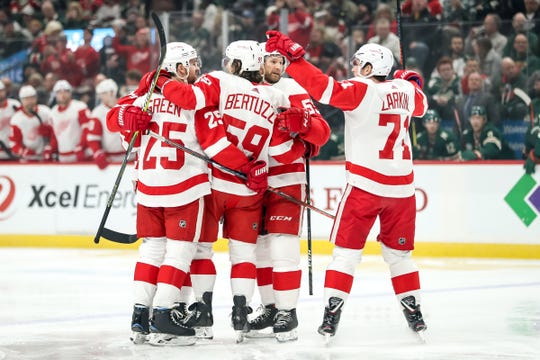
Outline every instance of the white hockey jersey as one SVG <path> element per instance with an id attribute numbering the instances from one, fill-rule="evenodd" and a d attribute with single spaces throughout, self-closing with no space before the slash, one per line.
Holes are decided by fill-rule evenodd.
<path id="1" fill-rule="evenodd" d="M 44 105 L 38 103 L 36 110 L 37 115 L 41 118 L 42 123 L 40 121 L 36 115 L 28 113 L 22 108 L 14 113 L 11 119 L 11 132 L 9 144 L 12 151 L 16 154 L 21 154 L 25 148 L 29 150 L 34 154 L 27 159 L 30 160 L 42 160 L 42 156 L 46 141 L 44 137 L 39 134 L 38 130 L 41 125 L 51 125 L 52 117 L 51 109 Z"/>
<path id="2" fill-rule="evenodd" d="M 13 99 L 7 98 L 0 106 L 0 141 L 7 147 L 9 147 L 10 125 L 10 121 L 12 117 L 16 111 L 21 105 L 19 101 Z M 0 146 L 0 160 L 9 159 L 8 153 Z"/>
<path id="3" fill-rule="evenodd" d="M 98 119 L 102 128 L 89 130 L 87 141 L 100 141 L 102 150 L 105 152 L 109 161 L 120 162 L 123 160 L 125 154 L 125 150 L 123 146 L 121 137 L 116 133 L 109 131 L 106 124 L 106 115 L 111 108 L 102 103 L 92 110 L 91 115 L 94 118 Z"/>
<path id="4" fill-rule="evenodd" d="M 90 111 L 85 103 L 81 101 L 72 99 L 67 106 L 55 105 L 52 109 L 52 122 L 53 130 L 57 139 L 59 156 L 59 162 L 73 162 L 77 161 L 76 150 L 81 141 L 82 130 L 82 126 L 90 116 Z"/>
<path id="5" fill-rule="evenodd" d="M 301 58 L 290 64 L 287 69 L 288 73 L 318 101 L 344 110 L 345 126 L 345 141 L 346 175 L 349 184 L 374 194 L 387 197 L 408 197 L 414 194 L 414 178 L 409 128 L 413 116 L 422 117 L 427 109 L 427 99 L 424 93 L 410 82 L 401 79 L 389 80 L 380 83 L 358 77 L 338 82 L 324 74 L 320 70 Z"/>

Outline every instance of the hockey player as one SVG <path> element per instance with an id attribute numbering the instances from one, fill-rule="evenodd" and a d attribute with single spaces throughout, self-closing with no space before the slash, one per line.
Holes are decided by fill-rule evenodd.
<path id="1" fill-rule="evenodd" d="M 528 129 L 525 136 L 525 143 L 523 156 L 525 160 L 524 166 L 526 174 L 532 174 L 535 172 L 535 168 L 536 164 L 540 163 L 540 115 L 538 115 L 535 122 Z"/>
<path id="2" fill-rule="evenodd" d="M 343 109 L 345 118 L 345 148 L 347 184 L 339 206 L 330 237 L 334 244 L 333 259 L 326 270 L 324 289 L 325 308 L 322 325 L 317 330 L 328 339 L 336 333 L 341 313 L 351 289 L 355 267 L 360 261 L 369 231 L 378 216 L 381 229 L 377 239 L 381 244 L 383 257 L 389 267 L 393 288 L 409 326 L 415 332 L 424 331 L 426 327 L 420 309 L 420 284 L 418 270 L 411 258 L 414 242 L 416 207 L 411 146 L 408 130 L 411 116 L 423 116 L 427 109 L 427 97 L 421 90 L 422 84 L 420 75 L 413 71 L 397 70 L 392 81 L 386 79 L 395 61 L 390 50 L 377 44 L 367 44 L 360 47 L 351 60 L 354 77 L 344 81 L 337 81 L 327 76 L 304 59 L 305 49 L 278 31 L 269 31 L 266 46 L 267 51 L 280 51 L 291 63 L 287 68 L 287 73 L 306 89 L 315 100 Z"/>
<path id="3" fill-rule="evenodd" d="M 237 341 L 242 341 L 244 334 L 249 331 L 247 315 L 252 311 L 248 305 L 251 300 L 255 285 L 256 272 L 255 261 L 255 245 L 261 223 L 263 193 L 266 189 L 268 150 L 278 106 L 289 107 L 289 101 L 283 93 L 268 86 L 261 86 L 263 53 L 258 43 L 254 41 L 233 41 L 226 49 L 223 63 L 225 71 L 214 71 L 204 75 L 192 86 L 171 81 L 165 76 L 160 76 L 157 83 L 166 98 L 179 106 L 189 109 L 199 109 L 211 106 L 218 106 L 229 138 L 251 159 L 255 166 L 249 171 L 264 177 L 264 183 L 255 176 L 252 177 L 261 183 L 260 191 L 252 191 L 242 180 L 215 167 L 212 168 L 212 200 L 208 213 L 210 218 L 204 229 L 209 242 L 217 240 L 220 219 L 224 217 L 223 236 L 229 239 L 229 250 L 231 262 L 231 287 L 233 296 L 232 325 L 237 334 Z M 195 261 L 191 268 L 194 294 L 198 297 L 202 296 L 195 280 L 201 275 L 211 272 L 205 281 L 205 292 L 210 292 L 213 286 L 215 268 L 211 262 L 212 250 L 210 244 L 205 254 L 200 251 L 196 258 L 205 269 L 198 269 Z"/>
<path id="4" fill-rule="evenodd" d="M 436 110 L 428 110 L 422 120 L 425 129 L 418 134 L 417 139 L 417 143 L 413 150 L 413 158 L 416 160 L 450 160 L 457 159 L 459 155 L 459 148 L 453 134 L 440 128 L 440 116 Z"/>
<path id="5" fill-rule="evenodd" d="M 13 115 L 18 109 L 21 105 L 19 101 L 15 99 L 8 98 L 6 89 L 3 81 L 0 80 L 0 160 L 12 160 L 17 158 L 11 153 L 9 146 L 10 126 L 10 120 Z"/>
<path id="6" fill-rule="evenodd" d="M 487 113 L 485 107 L 476 105 L 471 108 L 469 119 L 471 129 L 463 130 L 462 141 L 462 149 L 460 153 L 461 159 L 466 161 L 470 161 L 486 159 L 514 159 L 513 152 L 506 142 L 500 130 L 494 125 L 487 121 Z"/>
<path id="7" fill-rule="evenodd" d="M 58 144 L 58 158 L 59 162 L 68 163 L 78 161 L 81 157 L 76 153 L 85 150 L 80 145 L 83 141 L 82 137 L 83 125 L 90 119 L 90 111 L 88 107 L 84 102 L 72 98 L 72 87 L 68 81 L 64 80 L 58 80 L 53 87 L 53 93 L 55 94 L 56 104 L 52 108 L 52 125 Z"/>
<path id="8" fill-rule="evenodd" d="M 53 161 L 57 152 L 57 142 L 51 127 L 52 116 L 51 109 L 44 105 L 37 103 L 37 92 L 33 86 L 25 85 L 19 89 L 19 97 L 22 104 L 21 108 L 17 110 L 11 119 L 11 133 L 9 141 L 11 152 L 17 156 L 22 161 Z"/>
<path id="9" fill-rule="evenodd" d="M 262 302 L 261 314 L 251 321 L 248 337 L 275 336 L 278 341 L 296 340 L 298 335 L 296 329 L 298 324 L 296 309 L 301 281 L 300 258 L 300 238 L 303 208 L 272 192 L 266 192 L 263 203 L 264 209 L 263 226 L 261 233 L 257 240 L 257 282 Z M 306 178 L 304 157 L 316 156 L 320 147 L 325 144 L 330 135 L 330 128 L 313 103 L 309 95 L 295 80 L 282 77 L 286 64 L 285 57 L 277 52 L 267 53 L 263 42 L 261 46 L 265 53 L 264 62 L 264 81 L 287 94 L 292 108 L 280 114 L 280 121 L 276 122 L 271 143 L 273 149 L 286 149 L 281 151 L 290 152 L 288 143 L 293 143 L 292 149 L 298 146 L 300 151 L 293 161 L 282 163 L 283 156 L 289 155 L 271 151 L 272 155 L 269 160 L 269 186 L 277 189 L 298 199 L 306 199 Z"/>
<path id="10" fill-rule="evenodd" d="M 203 241 L 202 236 L 203 220 L 208 212 L 205 208 L 205 199 L 210 192 L 210 184 L 208 176 L 208 164 L 204 161 L 159 141 L 150 135 L 143 134 L 140 139 L 137 190 L 137 235 L 144 239 L 140 249 L 140 258 L 135 267 L 135 302 L 132 322 L 133 342 L 143 343 L 151 330 L 150 343 L 157 345 L 186 345 L 195 343 L 195 330 L 185 325 L 183 315 L 174 307 L 188 272 L 199 241 Z M 140 89 L 122 99 L 107 115 L 107 125 L 111 131 L 120 131 L 129 138 L 134 132 L 148 129 L 200 153 L 203 142 L 213 160 L 222 161 L 229 159 L 226 165 L 249 174 L 253 165 L 237 148 L 227 141 L 218 112 L 213 109 L 203 109 L 197 114 L 172 103 L 159 92 L 163 89 L 159 86 L 151 99 L 148 113 L 141 111 L 146 97 L 145 92 Z M 179 42 L 168 43 L 166 56 L 163 63 L 163 75 L 173 82 L 193 83 L 200 71 L 197 53 L 190 45 Z M 149 311 L 153 307 L 151 320 L 149 325 Z M 147 76 L 143 82 L 150 81 L 151 77 Z M 248 175 L 248 184 L 254 179 Z"/>

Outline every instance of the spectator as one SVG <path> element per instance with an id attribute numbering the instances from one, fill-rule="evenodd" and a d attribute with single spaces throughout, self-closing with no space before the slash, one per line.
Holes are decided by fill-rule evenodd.
<path id="1" fill-rule="evenodd" d="M 32 63 L 41 65 L 44 60 L 50 55 L 54 53 L 55 51 L 54 47 L 57 39 L 63 31 L 63 27 L 61 23 L 57 21 L 50 21 L 46 26 L 42 34 L 35 39 L 32 44 L 29 57 L 29 62 Z"/>
<path id="2" fill-rule="evenodd" d="M 150 28 L 146 28 L 138 30 L 135 36 L 135 45 L 124 45 L 120 43 L 119 35 L 115 27 L 115 32 L 117 36 L 113 37 L 112 46 L 117 54 L 126 60 L 126 69 L 131 70 L 135 69 L 144 74 L 150 71 L 152 66 L 151 59 L 150 32 Z"/>
<path id="3" fill-rule="evenodd" d="M 325 73 L 334 59 L 342 55 L 339 47 L 334 42 L 327 40 L 324 28 L 314 28 L 311 35 L 310 41 L 306 49 L 306 59 L 313 64 L 318 67 Z"/>
<path id="4" fill-rule="evenodd" d="M 52 161 L 57 150 L 57 144 L 56 139 L 51 128 L 52 114 L 50 109 L 46 106 L 37 103 L 37 92 L 30 84 L 20 87 L 19 96 L 22 105 L 13 115 L 11 119 L 10 147 L 13 154 L 19 157 L 20 161 Z"/>
<path id="5" fill-rule="evenodd" d="M 126 70 L 125 59 L 117 54 L 112 45 L 112 39 L 109 35 L 103 38 L 103 47 L 99 50 L 100 62 L 100 72 L 104 74 L 106 77 L 111 78 L 118 83 L 123 84 L 123 76 Z M 120 27 L 114 30 L 119 34 L 124 31 Z"/>
<path id="6" fill-rule="evenodd" d="M 534 123 L 531 123 L 526 132 L 525 139 L 523 157 L 525 160 L 524 166 L 526 174 L 532 175 L 531 174 L 535 173 L 536 164 L 540 164 L 540 114 L 535 117 Z"/>
<path id="7" fill-rule="evenodd" d="M 515 62 L 518 68 L 527 78 L 535 72 L 535 71 L 540 69 L 540 58 L 531 52 L 529 48 L 529 44 L 528 39 L 526 35 L 520 33 L 515 36 L 513 40 L 513 46 L 512 50 L 509 55 Z"/>
<path id="8" fill-rule="evenodd" d="M 450 132 L 440 129 L 440 123 L 441 119 L 436 110 L 429 109 L 423 117 L 424 130 L 417 135 L 417 143 L 413 148 L 413 158 L 416 160 L 453 160 L 458 158 L 459 147 L 454 135 Z"/>
<path id="9" fill-rule="evenodd" d="M 54 48 L 54 52 L 47 56 L 41 64 L 40 69 L 42 73 L 54 72 L 59 77 L 67 79 L 73 86 L 80 86 L 82 79 L 82 71 L 76 60 L 75 55 L 67 46 L 67 39 L 66 35 L 62 34 L 57 37 Z"/>
<path id="10" fill-rule="evenodd" d="M 481 27 L 473 27 L 469 33 L 469 35 L 466 40 L 465 49 L 466 53 L 471 55 L 474 53 L 473 44 L 475 39 L 485 37 L 489 39 L 491 43 L 491 48 L 501 57 L 508 41 L 507 37 L 500 33 L 501 23 L 501 18 L 496 14 L 487 14 Z"/>
<path id="11" fill-rule="evenodd" d="M 90 111 L 87 105 L 81 101 L 72 98 L 73 87 L 67 81 L 63 79 L 56 82 L 54 86 L 53 91 L 56 97 L 56 104 L 52 109 L 52 125 L 54 133 L 58 143 L 59 162 L 66 163 L 75 162 L 86 157 L 84 156 L 85 149 L 82 140 L 82 125 L 87 122 L 90 116 Z"/>
<path id="12" fill-rule="evenodd" d="M 397 22 L 392 9 L 388 3 L 380 2 L 377 6 L 373 16 L 373 20 L 369 26 L 366 37 L 369 39 L 375 35 L 375 25 L 377 20 L 381 18 L 387 18 L 390 22 L 390 28 L 391 32 L 397 35 L 398 31 Z M 356 51 L 359 47 L 353 47 Z"/>
<path id="13" fill-rule="evenodd" d="M 492 77 L 500 73 L 501 67 L 501 56 L 492 48 L 492 44 L 490 40 L 486 37 L 480 37 L 474 41 L 473 45 L 475 56 L 478 60 L 480 67 L 481 73 L 488 77 Z"/>
<path id="14" fill-rule="evenodd" d="M 449 55 L 452 60 L 452 65 L 457 75 L 461 78 L 464 74 L 464 70 L 466 63 L 466 58 L 464 52 L 464 41 L 462 35 L 455 34 L 450 37 L 450 48 Z"/>
<path id="15" fill-rule="evenodd" d="M 77 48 L 74 53 L 75 60 L 82 73 L 82 85 L 91 85 L 94 77 L 99 73 L 100 67 L 100 56 L 98 52 L 94 49 L 91 43 L 93 36 L 93 28 L 89 27 L 84 30 L 83 35 L 83 39 L 84 43 Z"/>
<path id="16" fill-rule="evenodd" d="M 460 94 L 460 78 L 456 75 L 452 65 L 452 59 L 444 55 L 437 63 L 436 68 L 439 76 L 431 78 L 424 90 L 428 98 L 430 108 L 437 110 L 439 114 L 441 114 L 443 120 L 453 119 L 456 99 Z"/>
<path id="17" fill-rule="evenodd" d="M 41 13 L 43 17 L 43 23 L 47 26 L 50 22 L 55 21 L 57 21 L 61 23 L 61 20 L 59 15 L 56 10 L 52 1 L 47 0 L 42 2 L 41 9 Z"/>
<path id="18" fill-rule="evenodd" d="M 10 128 L 10 120 L 13 115 L 16 111 L 21 105 L 19 101 L 15 99 L 8 98 L 6 89 L 4 83 L 0 80 L 0 160 L 13 160 L 14 158 L 11 152 L 9 144 Z"/>
<path id="19" fill-rule="evenodd" d="M 274 5 L 268 8 L 267 24 L 269 30 L 279 30 L 280 20 L 280 12 L 283 8 L 288 10 L 288 36 L 294 41 L 300 44 L 301 46 L 306 47 L 310 40 L 310 36 L 313 28 L 313 18 L 306 8 L 304 0 L 276 0 Z"/>
<path id="20" fill-rule="evenodd" d="M 473 106 L 481 106 L 487 110 L 487 120 L 496 126 L 500 126 L 500 118 L 499 107 L 493 95 L 484 89 L 484 78 L 479 72 L 473 71 L 467 76 L 469 93 L 459 99 L 458 98 L 456 105 L 459 115 L 459 119 L 464 129 L 469 124 L 465 120 L 471 112 Z"/>
<path id="21" fill-rule="evenodd" d="M 142 75 L 139 71 L 135 70 L 131 70 L 126 72 L 125 77 L 125 83 L 120 89 L 119 97 L 123 97 L 137 89 L 140 81 L 142 77 Z"/>
<path id="22" fill-rule="evenodd" d="M 112 21 L 121 17 L 120 10 L 120 6 L 117 1 L 113 0 L 103 0 L 103 2 L 95 12 L 90 23 L 92 25 L 95 27 L 103 27 L 110 26 Z"/>
<path id="23" fill-rule="evenodd" d="M 438 19 L 442 19 L 443 8 L 439 0 L 427 0 L 427 10 L 429 11 L 430 15 Z M 415 9 L 415 5 L 416 5 L 414 0 L 405 0 L 401 5 L 401 10 L 403 14 L 408 15 L 414 14 Z"/>
<path id="24" fill-rule="evenodd" d="M 496 98 L 500 100 L 501 107 L 500 109 L 502 118 L 509 120 L 522 120 L 528 113 L 528 108 L 522 100 L 514 94 L 514 89 L 519 88 L 526 91 L 527 87 L 527 79 L 525 75 L 519 71 L 519 69 L 514 60 L 506 56 L 502 61 L 501 72 L 494 76 L 493 85 L 493 93 Z"/>
<path id="25" fill-rule="evenodd" d="M 394 66 L 398 65 L 401 56 L 400 49 L 400 41 L 397 35 L 391 32 L 390 24 L 390 20 L 384 17 L 381 17 L 375 21 L 375 35 L 368 39 L 368 43 L 374 43 L 382 45 L 390 49 L 394 56 L 395 62 Z"/>
<path id="26" fill-rule="evenodd" d="M 463 1 L 459 0 L 448 0 L 444 2 L 444 7 L 442 15 L 443 19 L 448 23 L 458 25 L 460 28 L 463 24 L 463 22 L 469 21 L 469 13 L 468 9 L 464 4 L 467 0 Z"/>
<path id="27" fill-rule="evenodd" d="M 16 30 L 14 25 L 15 21 L 9 17 L 3 25 L 3 32 L 2 37 L 0 41 L 0 58 L 6 58 L 18 52 L 27 49 L 30 43 L 26 36 L 20 31 Z"/>
<path id="28" fill-rule="evenodd" d="M 512 19 L 512 33 L 508 37 L 508 41 L 505 46 L 502 53 L 502 57 L 512 56 L 514 49 L 515 37 L 519 34 L 524 34 L 527 38 L 530 50 L 533 54 L 538 55 L 539 53 L 538 43 L 539 39 L 537 35 L 531 30 L 531 25 L 523 13 L 519 12 L 514 15 Z"/>
<path id="29" fill-rule="evenodd" d="M 56 99 L 55 95 L 53 91 L 54 86 L 59 79 L 58 75 L 54 73 L 50 72 L 45 74 L 43 82 L 44 94 L 39 103 L 44 104 L 50 108 L 52 108 L 56 103 Z"/>
<path id="30" fill-rule="evenodd" d="M 77 2 L 72 1 L 68 4 L 63 23 L 64 29 L 83 29 L 87 27 L 88 23 L 84 16 L 82 6 Z"/>
<path id="31" fill-rule="evenodd" d="M 540 0 L 524 0 L 525 11 L 524 13 L 529 25 L 530 25 L 532 32 L 533 30 L 538 37 L 540 34 Z"/>
<path id="32" fill-rule="evenodd" d="M 476 72 L 480 73 L 483 79 L 483 90 L 490 93 L 492 86 L 491 79 L 485 74 L 481 73 L 480 65 L 478 59 L 473 57 L 466 59 L 466 63 L 464 69 L 464 73 L 461 79 L 461 91 L 462 95 L 468 95 L 469 93 L 468 82 L 468 78 L 471 73 Z"/>
<path id="33" fill-rule="evenodd" d="M 262 40 L 261 35 L 256 26 L 255 21 L 255 14 L 250 10 L 244 10 L 239 17 L 235 17 L 234 22 L 229 28 L 230 38 L 234 41 L 244 39 L 250 39 L 260 41 Z M 208 46 L 210 39 L 210 33 L 206 29 L 202 27 L 203 15 L 202 13 L 199 13 L 199 17 L 198 24 L 199 28 L 205 32 L 207 40 L 206 41 Z M 194 45 L 199 51 L 199 53 L 204 54 L 204 49 L 199 49 Z"/>
<path id="34" fill-rule="evenodd" d="M 470 114 L 468 118 L 470 123 L 470 129 L 464 130 L 462 137 L 463 143 L 460 154 L 461 159 L 466 161 L 477 160 L 506 159 L 514 159 L 513 152 L 504 139 L 499 129 L 487 120 L 486 109 L 482 106 L 473 106 Z"/>

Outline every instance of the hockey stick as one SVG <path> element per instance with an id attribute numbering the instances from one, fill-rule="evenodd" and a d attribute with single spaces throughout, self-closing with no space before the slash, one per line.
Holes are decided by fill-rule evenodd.
<path id="1" fill-rule="evenodd" d="M 309 295 L 313 295 L 313 285 L 312 262 L 312 245 L 311 222 L 311 209 L 307 207 L 306 211 L 307 229 L 307 249 L 308 271 L 308 275 Z M 311 192 L 310 181 L 310 161 L 307 155 L 305 160 L 306 172 L 306 202 L 311 205 L 311 197 L 310 190 Z"/>
<path id="2" fill-rule="evenodd" d="M 531 129 L 534 125 L 534 106 L 531 99 L 527 93 L 523 90 L 520 88 L 514 88 L 514 94 L 519 98 L 528 106 L 529 110 L 529 115 L 530 117 Z"/>
<path id="3" fill-rule="evenodd" d="M 247 176 L 243 173 L 225 166 L 208 157 L 205 155 L 188 148 L 182 145 L 162 136 L 152 131 L 148 131 L 147 135 L 166 143 L 171 146 L 181 150 L 187 153 L 211 164 L 215 166 L 221 170 L 236 176 L 244 180 L 247 180 Z M 335 216 L 325 211 L 315 207 L 308 203 L 300 200 L 290 195 L 283 192 L 272 187 L 269 187 L 268 190 L 296 204 L 312 210 L 320 214 L 328 217 L 334 220 Z"/>
<path id="4" fill-rule="evenodd" d="M 458 135 L 458 137 L 460 148 L 462 144 L 462 131 L 463 131 L 461 122 L 459 114 L 459 112 L 456 106 L 453 107 L 454 119 L 456 124 Z"/>
<path id="5" fill-rule="evenodd" d="M 105 228 L 105 223 L 107 219 L 120 183 L 124 173 L 129 158 L 135 142 L 139 134 L 139 131 L 135 131 L 132 136 L 124 157 L 118 174 L 112 190 L 110 194 L 97 232 L 94 239 L 94 243 L 98 244 L 101 236 L 108 240 L 115 242 L 128 244 L 137 241 L 137 234 L 125 234 L 110 230 Z M 164 59 L 166 55 L 166 45 L 165 32 L 162 24 L 158 16 L 152 11 L 151 16 L 155 24 L 159 39 L 160 47 L 160 55 L 158 65 L 150 87 L 146 95 L 145 101 L 142 110 L 146 112 L 149 106 L 151 97 L 155 88 Z"/>
<path id="6" fill-rule="evenodd" d="M 10 160 L 19 160 L 19 157 L 13 153 L 9 147 L 2 141 L 0 139 L 0 147 L 8 156 Z"/>

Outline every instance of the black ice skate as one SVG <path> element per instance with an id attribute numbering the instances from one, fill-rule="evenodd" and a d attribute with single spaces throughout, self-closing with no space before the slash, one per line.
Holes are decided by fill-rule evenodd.
<path id="1" fill-rule="evenodd" d="M 233 304 L 231 317 L 232 325 L 237 335 L 236 342 L 239 343 L 244 340 L 244 336 L 249 330 L 249 323 L 247 318 L 248 314 L 252 312 L 252 309 L 246 305 L 246 300 L 245 296 L 241 295 L 235 295 L 233 298 Z"/>
<path id="2" fill-rule="evenodd" d="M 192 345 L 196 342 L 195 334 L 195 330 L 184 325 L 182 315 L 177 309 L 158 308 L 154 308 L 152 319 L 150 323 L 150 331 L 151 331 L 149 343 L 152 345 Z"/>
<path id="3" fill-rule="evenodd" d="M 196 332 L 196 337 L 202 339 L 213 339 L 213 333 L 212 328 L 213 324 L 212 303 L 212 292 L 204 292 L 201 299 L 189 306 L 189 312 L 184 322 L 186 326 L 194 328 Z"/>
<path id="4" fill-rule="evenodd" d="M 423 333 L 427 328 L 420 310 L 420 305 L 416 305 L 415 297 L 411 295 L 403 298 L 400 302 L 403 307 L 403 312 L 408 324 L 409 328 L 416 333 L 417 333 L 421 341 L 425 342 L 423 335 Z"/>
<path id="5" fill-rule="evenodd" d="M 279 310 L 275 317 L 275 322 L 273 326 L 273 332 L 275 333 L 276 339 L 280 342 L 293 341 L 298 339 L 298 334 L 297 332 L 298 322 L 295 308 L 290 310 Z"/>
<path id="6" fill-rule="evenodd" d="M 251 338 L 258 338 L 275 337 L 273 330 L 275 316 L 278 311 L 273 303 L 265 306 L 261 305 L 259 309 L 260 309 L 260 314 L 249 322 L 249 332 L 245 334 L 246 337 Z"/>
<path id="7" fill-rule="evenodd" d="M 186 303 L 184 302 L 175 302 L 172 309 L 177 311 L 177 315 L 178 314 L 180 319 L 183 319 L 184 323 L 187 318 L 189 314 L 188 307 Z"/>
<path id="8" fill-rule="evenodd" d="M 139 304 L 135 304 L 133 310 L 131 326 L 132 334 L 130 340 L 135 344 L 141 344 L 148 341 L 149 329 L 149 307 Z"/>
<path id="9" fill-rule="evenodd" d="M 322 325 L 318 328 L 318 332 L 326 338 L 326 342 L 329 342 L 330 338 L 334 336 L 338 326 L 340 318 L 341 312 L 341 308 L 343 307 L 344 301 L 343 299 L 336 297 L 330 297 L 328 306 L 325 307 Z"/>

